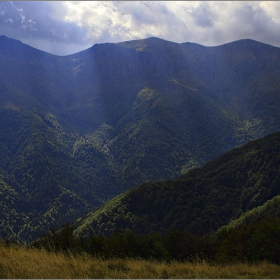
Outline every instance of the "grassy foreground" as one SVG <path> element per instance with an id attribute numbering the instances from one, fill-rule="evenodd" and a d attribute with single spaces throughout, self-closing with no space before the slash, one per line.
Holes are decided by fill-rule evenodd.
<path id="1" fill-rule="evenodd" d="M 261 262 L 255 265 L 242 263 L 227 265 L 212 265 L 203 261 L 198 261 L 194 263 L 182 263 L 174 261 L 168 263 L 153 261 L 129 259 L 118 259 L 102 260 L 97 258 L 93 258 L 85 254 L 81 256 L 69 256 L 62 254 L 57 254 L 37 249 L 13 246 L 7 247 L 0 245 L 0 278 L 31 278 L 36 279 L 49 278 L 64 278 L 72 279 L 77 278 L 81 279 L 92 278 L 115 278 L 124 279 L 128 278 L 133 279 L 138 278 L 156 278 L 160 279 L 171 278 L 249 278 L 280 278 L 280 266 L 265 262 Z"/>

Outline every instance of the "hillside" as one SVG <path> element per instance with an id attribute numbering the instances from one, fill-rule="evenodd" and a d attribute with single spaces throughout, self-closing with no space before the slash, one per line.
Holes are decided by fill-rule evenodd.
<path id="1" fill-rule="evenodd" d="M 219 232 L 222 230 L 226 230 L 238 227 L 241 227 L 250 223 L 255 223 L 267 218 L 280 218 L 280 196 L 278 195 L 265 202 L 264 204 L 254 208 L 242 214 L 239 218 L 232 220 L 226 225 L 220 228 L 218 231 Z"/>
<path id="2" fill-rule="evenodd" d="M 52 227 L 56 227 L 65 222 L 73 221 L 99 206 L 104 202 L 146 181 L 174 179 L 232 149 L 247 142 L 280 130 L 279 93 L 280 49 L 253 40 L 243 40 L 215 47 L 206 47 L 191 43 L 179 44 L 155 38 L 111 44 L 97 44 L 86 50 L 69 56 L 55 56 L 38 50 L 4 36 L 0 36 L 0 172 L 1 202 L 4 218 L 0 227 L 1 238 L 14 237 L 26 240 L 33 240 Z"/>
<path id="3" fill-rule="evenodd" d="M 273 205 L 278 201 L 276 197 L 280 194 L 278 186 L 280 178 L 278 169 L 280 162 L 280 133 L 276 133 L 251 142 L 241 147 L 232 150 L 207 163 L 202 167 L 189 172 L 178 179 L 159 182 L 146 182 L 109 201 L 83 218 L 77 220 L 75 224 L 75 235 L 87 237 L 101 233 L 108 235 L 116 228 L 127 228 L 138 234 L 147 234 L 155 231 L 165 233 L 176 229 L 185 230 L 197 235 L 208 234 L 227 224 L 230 220 L 238 218 L 244 213 L 249 210 L 255 209 L 255 213 L 259 212 L 257 207 L 266 204 Z M 260 219 L 272 212 L 266 209 L 259 218 Z"/>

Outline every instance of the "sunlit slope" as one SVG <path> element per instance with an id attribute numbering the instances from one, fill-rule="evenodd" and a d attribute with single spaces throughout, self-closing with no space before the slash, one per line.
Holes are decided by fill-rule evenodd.
<path id="1" fill-rule="evenodd" d="M 34 239 L 51 227 L 76 219 L 111 198 L 145 181 L 173 179 L 235 147 L 273 132 L 280 131 L 279 88 L 280 50 L 274 47 L 250 40 L 243 40 L 216 47 L 207 47 L 190 43 L 179 44 L 155 38 L 111 44 L 97 44 L 86 50 L 73 55 L 60 57 L 43 52 L 1 35 L 0 40 L 0 169 L 3 198 L 1 202 L 6 213 L 14 213 L 5 215 L 0 232 L 1 237 L 16 236 L 25 239 Z"/>
<path id="2" fill-rule="evenodd" d="M 226 225 L 222 227 L 218 230 L 225 230 L 246 225 L 250 223 L 255 223 L 260 221 L 269 217 L 272 218 L 280 218 L 280 195 L 278 195 L 265 202 L 264 204 L 254 208 L 242 214 L 239 218 L 232 220 Z"/>
<path id="3" fill-rule="evenodd" d="M 215 230 L 226 224 L 232 219 L 237 218 L 243 213 L 262 205 L 279 194 L 279 186 L 280 174 L 278 169 L 280 161 L 280 133 L 275 133 L 258 140 L 253 141 L 241 147 L 232 150 L 209 162 L 202 167 L 189 172 L 178 179 L 159 182 L 147 182 L 140 185 L 115 198 L 76 222 L 76 234 L 82 236 L 88 236 L 101 233 L 108 234 L 118 227 L 128 228 L 138 233 L 167 232 L 173 229 L 180 229 L 189 231 L 196 234 L 205 234 Z"/>

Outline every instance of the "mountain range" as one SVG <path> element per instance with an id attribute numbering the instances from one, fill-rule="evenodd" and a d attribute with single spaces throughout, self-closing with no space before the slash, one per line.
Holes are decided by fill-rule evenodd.
<path id="1" fill-rule="evenodd" d="M 134 188 L 143 190 L 152 181 L 174 180 L 180 176 L 191 176 L 191 170 L 201 166 L 234 148 L 280 130 L 279 94 L 280 54 L 279 48 L 251 40 L 242 40 L 215 47 L 207 47 L 192 43 L 179 44 L 155 38 L 117 43 L 97 44 L 84 51 L 69 56 L 57 56 L 46 53 L 4 36 L 0 36 L 0 198 L 2 213 L 0 232 L 1 238 L 17 238 L 28 241 L 34 240 L 51 227 L 56 227 L 63 223 L 80 219 L 107 201 L 119 195 L 126 196 L 126 191 Z M 264 199 L 252 205 L 248 200 L 244 205 L 230 209 L 227 216 L 218 221 L 199 225 L 197 221 L 187 229 L 195 232 L 207 232 L 225 224 L 228 220 L 264 203 Z M 232 200 L 239 200 L 240 191 L 232 196 Z M 167 230 L 158 224 L 158 230 Z M 144 182 L 144 186 L 135 187 Z"/>

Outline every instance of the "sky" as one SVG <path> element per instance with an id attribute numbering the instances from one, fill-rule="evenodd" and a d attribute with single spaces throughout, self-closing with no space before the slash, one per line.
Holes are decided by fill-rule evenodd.
<path id="1" fill-rule="evenodd" d="M 252 39 L 275 46 L 280 47 L 280 1 L 28 1 L 0 1 L 0 34 L 20 41 L 38 49 L 57 55 L 66 55 L 78 52 L 88 48 L 97 43 L 115 43 L 125 41 L 155 37 L 178 43 L 189 42 L 197 43 L 206 46 L 215 46 L 242 39 Z"/>

